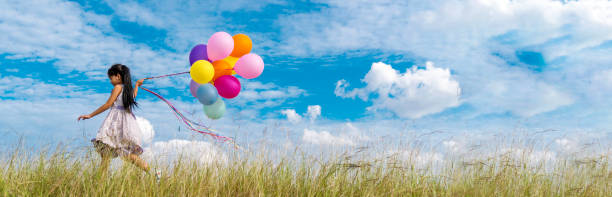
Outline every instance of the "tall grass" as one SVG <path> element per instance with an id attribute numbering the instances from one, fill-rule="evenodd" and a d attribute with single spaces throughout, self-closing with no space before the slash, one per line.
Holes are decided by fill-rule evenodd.
<path id="1" fill-rule="evenodd" d="M 161 169 L 164 173 L 160 181 L 127 163 L 118 168 L 112 169 L 106 175 L 98 171 L 99 158 L 90 150 L 84 154 L 57 149 L 51 152 L 42 152 L 32 155 L 25 151 L 15 151 L 5 156 L 1 161 L 0 178 L 0 195 L 5 196 L 612 196 L 612 169 L 606 156 L 594 157 L 580 160 L 567 158 L 554 161 L 554 165 L 543 163 L 534 163 L 523 157 L 516 157 L 505 154 L 466 161 L 454 161 L 441 164 L 418 165 L 409 160 L 401 159 L 393 155 L 382 155 L 369 159 L 365 157 L 355 159 L 354 155 L 363 150 L 356 150 L 324 160 L 296 151 L 279 158 L 270 158 L 264 153 L 237 153 L 230 155 L 230 159 L 225 163 L 200 164 L 186 160 L 179 160 L 171 165 L 155 165 L 154 168 Z"/>

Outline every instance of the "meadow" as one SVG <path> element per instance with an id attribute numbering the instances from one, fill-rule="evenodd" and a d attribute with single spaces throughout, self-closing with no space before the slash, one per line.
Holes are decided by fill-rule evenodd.
<path id="1" fill-rule="evenodd" d="M 528 151 L 499 151 L 495 154 L 483 155 L 477 152 L 472 156 L 462 156 L 445 162 L 422 162 L 418 152 L 395 154 L 391 152 L 384 153 L 369 147 L 359 147 L 315 154 L 303 152 L 299 146 L 283 153 L 271 154 L 271 149 L 260 148 L 252 152 L 228 150 L 227 161 L 204 164 L 180 158 L 172 162 L 153 162 L 152 167 L 162 170 L 163 174 L 159 182 L 155 178 L 128 164 L 113 168 L 105 175 L 98 170 L 99 157 L 90 147 L 81 152 L 60 147 L 34 153 L 24 148 L 16 148 L 11 152 L 5 152 L 0 163 L 0 195 L 5 196 L 612 196 L 612 171 L 608 154 L 584 156 L 569 156 L 552 160 L 536 158 Z"/>

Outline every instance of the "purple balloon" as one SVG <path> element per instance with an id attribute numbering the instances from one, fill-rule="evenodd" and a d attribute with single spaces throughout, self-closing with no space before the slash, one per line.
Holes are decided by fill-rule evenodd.
<path id="1" fill-rule="evenodd" d="M 192 80 L 191 80 L 189 85 L 190 91 L 192 95 L 193 96 L 197 98 L 197 92 L 198 88 L 200 85 L 200 84 Z"/>
<path id="2" fill-rule="evenodd" d="M 208 61 L 207 49 L 207 45 L 201 44 L 199 44 L 192 48 L 192 49 L 190 53 L 189 60 L 191 65 L 195 62 L 199 60 L 204 60 Z"/>
<path id="3" fill-rule="evenodd" d="M 238 79 L 235 77 L 231 75 L 225 75 L 218 78 L 218 79 L 214 81 L 214 84 L 220 96 L 229 99 L 236 97 L 239 93 L 241 89 L 241 85 Z"/>

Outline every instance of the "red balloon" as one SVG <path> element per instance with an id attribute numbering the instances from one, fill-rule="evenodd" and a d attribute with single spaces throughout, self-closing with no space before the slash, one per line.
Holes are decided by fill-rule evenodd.
<path id="1" fill-rule="evenodd" d="M 225 98 L 230 99 L 236 97 L 239 93 L 241 89 L 241 86 L 239 80 L 235 77 L 231 75 L 226 75 L 219 77 L 214 83 L 215 87 L 216 87 L 219 94 L 221 96 Z"/>

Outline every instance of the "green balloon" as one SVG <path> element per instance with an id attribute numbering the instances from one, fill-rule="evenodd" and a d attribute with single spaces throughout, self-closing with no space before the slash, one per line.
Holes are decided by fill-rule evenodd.
<path id="1" fill-rule="evenodd" d="M 226 107 L 224 102 L 223 99 L 219 98 L 216 102 L 210 105 L 204 105 L 204 111 L 208 118 L 209 117 L 211 119 L 218 119 L 222 117 L 226 111 Z"/>

